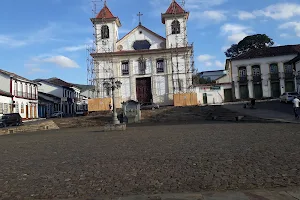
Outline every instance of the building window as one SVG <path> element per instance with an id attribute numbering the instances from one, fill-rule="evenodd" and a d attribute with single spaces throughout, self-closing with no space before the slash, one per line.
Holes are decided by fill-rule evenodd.
<path id="1" fill-rule="evenodd" d="M 16 113 L 19 113 L 19 103 L 17 101 L 15 104 L 15 109 Z"/>
<path id="2" fill-rule="evenodd" d="M 157 73 L 164 73 L 164 59 L 158 59 L 156 65 Z"/>
<path id="3" fill-rule="evenodd" d="M 28 86 L 29 85 L 25 84 L 25 93 L 24 97 L 27 98 L 28 96 Z"/>
<path id="4" fill-rule="evenodd" d="M 284 66 L 285 73 L 293 73 L 293 69 L 292 65 L 288 64 Z"/>
<path id="5" fill-rule="evenodd" d="M 261 76 L 260 66 L 256 65 L 254 66 L 252 66 L 252 70 L 253 76 Z"/>
<path id="6" fill-rule="evenodd" d="M 108 88 L 110 87 L 106 88 L 106 96 L 110 96 L 110 88 Z"/>
<path id="7" fill-rule="evenodd" d="M 139 74 L 142 75 L 146 74 L 146 59 L 142 58 L 141 57 L 138 61 L 138 66 Z"/>
<path id="8" fill-rule="evenodd" d="M 108 39 L 109 37 L 109 27 L 107 25 L 103 25 L 101 28 L 101 39 Z"/>
<path id="9" fill-rule="evenodd" d="M 24 113 L 24 105 L 25 104 L 21 103 L 21 113 Z"/>
<path id="10" fill-rule="evenodd" d="M 9 107 L 10 106 L 6 103 L 4 103 L 3 114 L 8 114 L 9 112 L 8 113 Z"/>
<path id="11" fill-rule="evenodd" d="M 29 98 L 32 98 L 32 85 L 28 86 L 30 87 L 30 93 L 29 91 L 30 95 L 29 93 Z"/>
<path id="12" fill-rule="evenodd" d="M 15 81 L 14 86 L 14 95 L 17 96 L 18 96 L 18 92 L 17 94 L 18 88 L 17 81 Z"/>
<path id="13" fill-rule="evenodd" d="M 3 114 L 3 103 L 0 103 L 0 114 Z"/>
<path id="14" fill-rule="evenodd" d="M 246 77 L 247 76 L 247 72 L 246 67 L 240 67 L 239 70 L 239 77 Z"/>
<path id="15" fill-rule="evenodd" d="M 273 74 L 277 74 L 278 72 L 278 65 L 276 64 L 271 64 L 270 67 L 270 73 Z"/>
<path id="16" fill-rule="evenodd" d="M 20 87 L 19 94 L 18 96 L 23 97 L 23 85 L 24 84 L 20 83 Z"/>
<path id="17" fill-rule="evenodd" d="M 129 75 L 129 62 L 127 61 L 122 61 L 121 67 L 122 73 L 122 75 Z"/>
<path id="18" fill-rule="evenodd" d="M 178 20 L 174 20 L 171 25 L 172 30 L 172 34 L 179 34 L 180 32 L 180 22 Z"/>

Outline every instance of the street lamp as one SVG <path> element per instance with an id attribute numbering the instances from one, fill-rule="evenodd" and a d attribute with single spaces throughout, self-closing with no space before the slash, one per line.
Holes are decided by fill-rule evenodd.
<path id="1" fill-rule="evenodd" d="M 115 89 L 119 89 L 120 88 L 122 84 L 119 80 L 115 81 L 115 78 L 110 78 L 109 80 L 103 83 L 104 88 L 111 89 L 112 93 L 113 113 L 113 124 L 120 124 L 119 119 L 118 121 L 117 115 L 115 99 Z"/>

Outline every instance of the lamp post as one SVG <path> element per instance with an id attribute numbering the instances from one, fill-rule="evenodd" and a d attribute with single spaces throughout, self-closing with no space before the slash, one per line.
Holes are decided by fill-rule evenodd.
<path id="1" fill-rule="evenodd" d="M 115 90 L 120 88 L 122 84 L 119 80 L 115 81 L 115 78 L 110 78 L 109 80 L 103 83 L 104 88 L 106 88 L 111 89 L 112 93 L 113 113 L 113 124 L 120 124 L 119 120 L 118 120 L 117 116 L 115 96 Z"/>

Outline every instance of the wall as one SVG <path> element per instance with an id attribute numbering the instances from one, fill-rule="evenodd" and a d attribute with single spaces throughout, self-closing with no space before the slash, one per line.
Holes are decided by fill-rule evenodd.
<path id="1" fill-rule="evenodd" d="M 61 98 L 62 96 L 63 98 L 63 88 L 61 87 L 52 85 L 44 82 L 40 82 L 41 85 L 38 87 L 38 91 L 45 93 L 47 93 Z"/>
<path id="2" fill-rule="evenodd" d="M 6 113 L 11 113 L 12 99 L 12 97 L 0 96 L 0 116 L 1 116 Z M 6 106 L 6 110 L 5 108 Z"/>
<path id="3" fill-rule="evenodd" d="M 207 95 L 207 104 L 219 104 L 224 103 L 225 96 L 224 93 L 224 89 L 229 89 L 231 88 L 231 84 L 223 84 L 218 86 L 220 86 L 220 89 L 218 90 L 212 90 L 211 87 L 213 85 L 198 86 L 195 88 L 194 89 L 194 90 L 197 94 L 198 103 L 201 105 L 204 105 L 203 98 L 203 94 L 206 93 Z"/>
<path id="4" fill-rule="evenodd" d="M 238 78 L 238 68 L 242 66 L 246 66 L 247 68 L 247 75 L 248 77 L 252 77 L 252 66 L 255 65 L 260 65 L 261 69 L 262 79 L 262 83 L 263 97 L 271 97 L 271 89 L 269 77 L 269 65 L 273 63 L 277 63 L 279 72 L 280 73 L 284 72 L 284 63 L 291 60 L 292 59 L 297 56 L 296 54 L 294 55 L 290 55 L 271 57 L 242 60 L 236 60 L 232 61 L 232 79 L 235 83 L 235 93 L 236 99 L 240 99 L 240 94 Z M 248 85 L 249 93 L 249 97 L 253 99 L 253 87 L 252 83 Z M 280 82 L 281 89 L 281 93 L 285 93 L 285 88 L 284 79 L 281 79 Z"/>
<path id="5" fill-rule="evenodd" d="M 141 27 L 138 27 L 131 32 L 131 33 L 121 40 L 117 42 L 117 46 L 120 45 L 124 46 L 123 47 L 123 51 L 130 50 L 134 50 L 133 46 L 132 48 L 134 42 L 137 40 L 147 40 L 149 41 L 151 45 L 150 49 L 159 49 L 163 48 L 159 45 L 163 42 L 165 42 L 166 41 L 145 29 Z M 140 34 L 140 31 L 142 31 L 142 34 Z M 119 51 L 118 49 L 117 51 Z"/>
<path id="6" fill-rule="evenodd" d="M 7 76 L 0 73 L 0 90 L 10 93 L 10 77 Z"/>
<path id="7" fill-rule="evenodd" d="M 14 97 L 15 105 L 16 105 L 14 109 L 14 113 L 19 113 L 23 119 L 27 119 L 26 118 L 30 119 L 34 118 L 38 118 L 38 100 L 31 100 L 20 98 Z M 26 106 L 28 106 L 28 112 L 26 115 Z M 22 106 L 23 104 L 23 108 Z"/>

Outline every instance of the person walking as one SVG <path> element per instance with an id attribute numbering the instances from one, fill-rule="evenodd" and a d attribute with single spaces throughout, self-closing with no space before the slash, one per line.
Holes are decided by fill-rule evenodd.
<path id="1" fill-rule="evenodd" d="M 299 101 L 298 97 L 294 97 L 293 104 L 294 112 L 296 120 L 297 119 L 299 119 L 299 115 L 298 110 L 299 112 L 299 107 L 300 99 Z"/>

